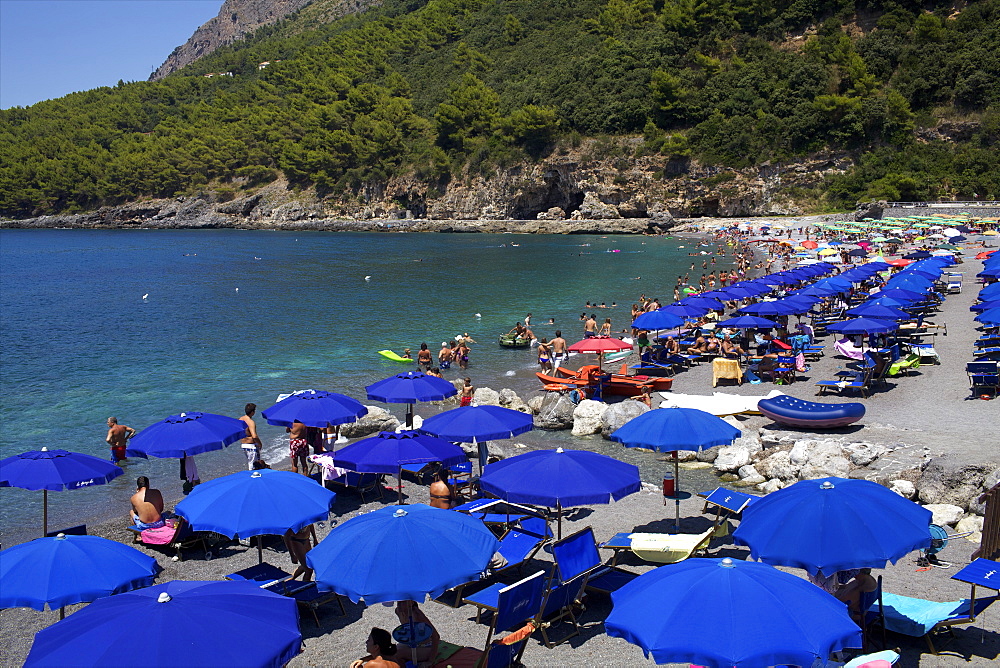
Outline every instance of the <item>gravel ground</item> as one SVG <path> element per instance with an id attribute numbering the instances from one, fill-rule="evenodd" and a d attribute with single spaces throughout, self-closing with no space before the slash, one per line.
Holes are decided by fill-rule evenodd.
<path id="1" fill-rule="evenodd" d="M 996 439 L 975 426 L 997 418 L 997 403 L 970 399 L 965 369 L 976 333 L 969 308 L 978 290 L 972 279 L 981 263 L 972 260 L 961 267 L 966 276 L 966 292 L 949 297 L 934 321 L 948 324 L 948 334 L 936 337 L 935 346 L 943 359 L 940 366 L 922 366 L 918 375 L 891 380 L 864 402 L 869 410 L 862 426 L 839 432 L 869 442 L 903 442 L 930 448 L 932 452 L 979 460 L 995 457 Z M 321 608 L 319 629 L 309 616 L 303 617 L 304 651 L 290 666 L 345 666 L 363 653 L 365 637 L 372 626 L 395 627 L 392 609 L 378 605 L 368 608 L 348 603 L 346 617 L 334 605 Z M 611 604 L 607 598 L 591 595 L 581 616 L 582 634 L 551 650 L 533 638 L 523 658 L 527 666 L 618 666 L 655 665 L 636 647 L 605 635 L 603 625 Z M 901 666 L 995 666 L 1000 652 L 1000 626 L 995 613 L 983 616 L 972 626 L 958 627 L 951 642 L 938 641 L 939 657 L 929 654 L 923 640 L 890 635 L 889 646 L 901 648 Z M 666 531 L 672 527 L 672 511 L 657 490 L 647 489 L 614 504 L 569 512 L 563 535 L 590 525 L 599 541 L 625 530 Z M 949 577 L 968 562 L 975 545 L 960 539 L 951 541 L 940 557 L 954 564 L 950 569 L 918 570 L 913 554 L 883 571 L 885 591 L 943 601 L 969 596 L 969 587 Z M 214 560 L 204 561 L 198 550 L 189 551 L 182 562 L 171 562 L 170 555 L 139 546 L 157 559 L 164 570 L 157 580 L 220 580 L 225 574 L 256 564 L 256 552 L 245 544 L 222 547 Z M 58 612 L 20 608 L 0 611 L 0 666 L 21 665 L 29 649 L 35 632 L 57 621 Z M 431 602 L 423 607 L 447 642 L 482 647 L 488 627 L 476 623 L 473 606 L 453 608 Z M 781 390 L 806 399 L 815 397 L 815 380 L 827 378 L 845 362 L 828 354 L 797 382 Z M 674 389 L 689 393 L 711 393 L 710 364 L 679 374 Z M 695 532 L 707 528 L 709 521 L 697 497 L 682 500 L 682 531 Z M 340 523 L 352 516 L 381 507 L 380 501 L 363 504 L 351 493 L 339 494 L 333 514 Z M 715 542 L 709 556 L 746 559 L 747 552 L 724 539 Z M 91 527 L 91 532 L 130 544 L 132 538 L 119 523 Z M 291 565 L 278 540 L 263 552 L 265 561 L 287 569 Z M 770 385 L 735 387 L 731 383 L 715 391 L 762 395 Z M 622 560 L 622 566 L 640 573 L 652 568 L 631 556 Z M 426 490 L 410 485 L 414 502 L 426 500 Z M 541 551 L 536 562 L 541 569 L 547 565 L 548 555 Z M 321 525 L 318 532 L 321 539 L 331 527 Z M 70 614 L 83 605 L 69 607 Z M 748 425 L 762 423 L 757 417 Z M 386 503 L 395 498 L 387 493 Z"/>

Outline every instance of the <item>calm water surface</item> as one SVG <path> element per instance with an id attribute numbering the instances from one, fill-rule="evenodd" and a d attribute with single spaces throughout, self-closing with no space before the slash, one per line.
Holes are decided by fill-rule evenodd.
<path id="1" fill-rule="evenodd" d="M 383 348 L 416 350 L 423 341 L 436 353 L 441 342 L 467 331 L 476 340 L 468 373 L 476 385 L 515 388 L 526 400 L 536 389 L 534 351 L 500 349 L 495 337 L 531 312 L 535 335 L 551 337 L 558 326 L 569 341 L 581 339 L 584 302 L 618 302 L 618 308 L 593 311 L 619 329 L 628 326 L 630 306 L 642 292 L 669 302 L 676 275 L 686 272 L 698 245 L 690 239 L 614 236 L 383 234 L 213 230 L 197 231 L 154 231 L 2 230 L 0 240 L 0 457 L 45 446 L 107 456 L 105 419 L 112 414 L 137 430 L 180 411 L 197 410 L 239 416 L 248 400 L 266 409 L 280 393 L 306 388 L 334 390 L 364 400 L 364 386 L 408 367 L 383 360 L 374 352 Z M 149 475 L 169 498 L 181 495 L 176 460 L 130 460 L 123 475 L 107 486 L 50 494 L 50 528 L 124 513 L 136 475 Z M 0 540 L 7 545 L 40 526 L 40 494 L 17 489 L 0 490 Z M 663 467 L 649 454 L 627 453 L 598 439 L 572 441 L 566 433 L 533 432 L 518 439 L 536 445 L 598 448 L 644 465 L 644 477 L 657 481 Z M 244 456 L 235 447 L 198 457 L 203 479 L 241 468 Z M 268 459 L 275 462 L 284 452 L 281 429 L 259 423 Z"/>

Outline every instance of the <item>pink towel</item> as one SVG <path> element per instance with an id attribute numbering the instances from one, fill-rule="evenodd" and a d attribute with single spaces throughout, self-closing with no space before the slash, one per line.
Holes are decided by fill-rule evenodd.
<path id="1" fill-rule="evenodd" d="M 143 530 L 140 535 L 141 540 L 144 544 L 159 545 L 169 544 L 173 539 L 177 531 L 177 527 L 170 525 L 166 525 L 161 527 Z"/>

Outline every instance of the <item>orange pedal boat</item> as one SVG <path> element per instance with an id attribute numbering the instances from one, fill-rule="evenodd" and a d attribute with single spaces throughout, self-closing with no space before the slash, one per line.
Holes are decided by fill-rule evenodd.
<path id="1" fill-rule="evenodd" d="M 637 375 L 629 376 L 622 373 L 616 374 L 604 371 L 597 365 L 587 365 L 574 372 L 561 367 L 556 370 L 557 376 L 536 372 L 536 375 L 547 389 L 558 389 L 594 387 L 600 385 L 604 394 L 620 396 L 637 396 L 641 394 L 643 387 L 649 387 L 651 391 L 667 391 L 671 389 L 673 379 L 669 378 Z"/>

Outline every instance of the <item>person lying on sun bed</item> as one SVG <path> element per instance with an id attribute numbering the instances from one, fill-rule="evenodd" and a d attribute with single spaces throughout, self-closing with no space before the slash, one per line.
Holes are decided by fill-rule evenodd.
<path id="1" fill-rule="evenodd" d="M 400 668 L 401 664 L 395 660 L 398 653 L 398 648 L 392 641 L 391 635 L 388 631 L 374 626 L 366 640 L 366 649 L 368 655 L 351 663 L 349 668 Z"/>

